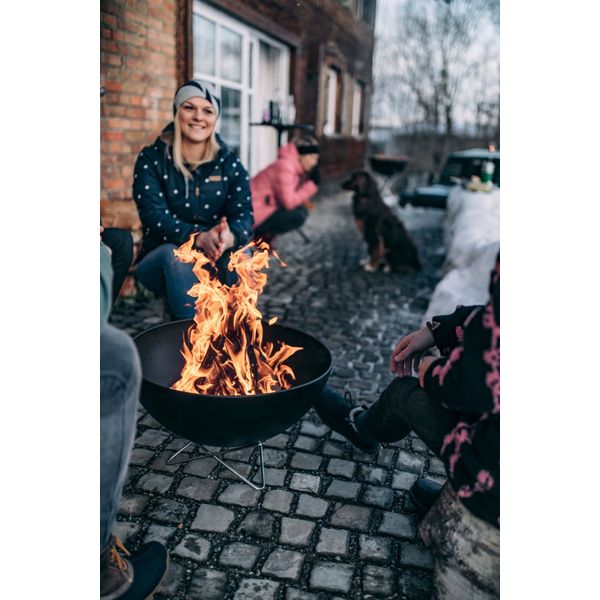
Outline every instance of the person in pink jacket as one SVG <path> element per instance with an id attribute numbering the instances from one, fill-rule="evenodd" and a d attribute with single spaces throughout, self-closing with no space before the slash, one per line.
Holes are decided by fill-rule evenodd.
<path id="1" fill-rule="evenodd" d="M 307 207 L 311 206 L 310 199 L 318 190 L 318 176 L 317 165 L 319 157 L 319 148 L 316 140 L 310 136 L 304 136 L 280 148 L 277 160 L 255 175 L 250 181 L 254 219 L 254 237 L 267 242 L 272 245 L 272 241 L 275 236 L 288 232 L 300 227 L 308 216 Z"/>

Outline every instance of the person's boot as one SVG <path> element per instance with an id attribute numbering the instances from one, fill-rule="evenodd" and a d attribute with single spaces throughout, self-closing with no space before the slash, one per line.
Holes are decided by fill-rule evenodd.
<path id="1" fill-rule="evenodd" d="M 142 546 L 138 551 L 131 553 L 125 548 L 119 538 L 113 537 L 110 542 L 101 550 L 100 561 L 100 600 L 146 600 L 155 592 L 166 572 L 168 564 L 168 554 L 166 548 L 158 542 L 150 542 Z"/>
<path id="2" fill-rule="evenodd" d="M 443 485 L 424 478 L 418 478 L 409 490 L 409 496 L 419 513 L 423 514 L 427 513 L 440 496 L 443 488 Z"/>
<path id="3" fill-rule="evenodd" d="M 354 420 L 363 412 L 367 410 L 365 406 L 358 406 L 354 407 L 350 393 L 348 392 L 343 396 L 327 385 L 321 395 L 316 401 L 314 407 L 317 413 L 323 422 L 333 430 L 340 434 L 350 441 L 354 446 L 367 453 L 373 453 L 378 451 L 379 447 L 379 442 L 367 438 L 358 431 Z"/>

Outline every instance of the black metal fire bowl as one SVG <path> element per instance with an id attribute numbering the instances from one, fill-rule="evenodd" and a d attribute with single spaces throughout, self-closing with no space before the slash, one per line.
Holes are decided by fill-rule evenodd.
<path id="1" fill-rule="evenodd" d="M 143 377 L 141 396 L 140 400 L 145 409 L 162 425 L 179 436 L 198 444 L 222 447 L 231 447 L 255 444 L 268 439 L 284 431 L 299 420 L 311 407 L 324 388 L 331 371 L 332 357 L 326 346 L 308 334 L 285 326 L 264 324 L 264 341 L 279 341 L 304 348 L 289 358 L 286 363 L 296 372 L 296 380 L 291 388 L 278 392 L 248 396 L 222 396 L 194 394 L 170 389 L 171 385 L 179 378 L 184 365 L 184 359 L 180 352 L 184 338 L 193 320 L 181 320 L 163 324 L 143 332 L 134 338 L 140 355 Z"/>

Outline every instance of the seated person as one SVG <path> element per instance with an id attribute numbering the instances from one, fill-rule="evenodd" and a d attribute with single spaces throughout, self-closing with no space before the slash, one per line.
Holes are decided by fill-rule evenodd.
<path id="1" fill-rule="evenodd" d="M 230 254 L 247 243 L 252 235 L 252 208 L 249 178 L 237 155 L 229 149 L 215 131 L 221 108 L 221 101 L 210 84 L 191 79 L 177 90 L 173 102 L 174 119 L 154 142 L 141 151 L 135 165 L 133 191 L 144 233 L 136 277 L 146 287 L 160 296 L 166 296 L 171 314 L 175 319 L 187 319 L 195 315 L 194 300 L 186 294 L 197 281 L 192 264 L 178 261 L 172 251 L 188 240 L 191 235 L 195 235 L 194 248 L 203 252 L 212 261 L 214 274 L 225 284 L 232 285 L 237 281 L 237 274 L 227 270 Z"/>
<path id="2" fill-rule="evenodd" d="M 310 199 L 318 190 L 318 176 L 317 165 L 319 157 L 319 149 L 316 139 L 310 136 L 304 136 L 279 149 L 278 159 L 261 171 L 251 179 L 252 200 L 254 215 L 254 237 L 272 244 L 273 237 L 301 227 L 308 215 L 307 207 L 311 206 Z"/>
<path id="3" fill-rule="evenodd" d="M 433 549 L 435 561 L 434 597 L 491 599 L 499 597 L 499 560 L 500 416 L 499 378 L 500 348 L 500 265 L 499 257 L 490 282 L 490 298 L 486 306 L 459 306 L 452 315 L 433 317 L 433 323 L 402 338 L 392 353 L 389 369 L 397 376 L 370 407 L 353 407 L 350 400 L 328 386 L 314 407 L 324 422 L 364 451 L 375 451 L 380 443 L 400 440 L 413 430 L 445 464 L 448 480 L 443 490 L 434 490 L 422 480 L 416 482 L 410 495 L 417 505 L 430 509 L 420 527 L 421 539 Z M 423 356 L 423 352 L 436 345 L 443 357 Z M 412 376 L 413 370 L 418 372 L 418 379 Z"/>
<path id="4" fill-rule="evenodd" d="M 111 305 L 113 277 L 110 254 L 105 244 L 101 242 L 100 297 L 101 310 L 100 317 L 100 488 L 100 600 L 142 600 L 148 598 L 156 590 L 167 570 L 168 556 L 166 548 L 161 544 L 154 541 L 144 544 L 135 552 L 128 551 L 113 533 L 136 429 L 136 412 L 141 383 L 141 366 L 135 346 L 129 335 L 107 323 Z"/>
<path id="5" fill-rule="evenodd" d="M 131 234 L 128 230 L 112 227 L 105 228 L 101 226 L 101 238 L 103 243 L 110 249 L 113 274 L 112 290 L 112 304 L 116 301 L 123 283 L 128 273 L 133 260 L 133 239 Z"/>

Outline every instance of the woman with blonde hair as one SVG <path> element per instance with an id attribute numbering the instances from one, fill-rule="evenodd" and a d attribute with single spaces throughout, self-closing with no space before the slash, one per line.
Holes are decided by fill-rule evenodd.
<path id="1" fill-rule="evenodd" d="M 173 250 L 194 235 L 194 247 L 204 252 L 212 262 L 215 274 L 224 283 L 231 285 L 236 282 L 236 274 L 228 271 L 227 266 L 230 254 L 247 243 L 252 235 L 253 216 L 249 181 L 249 177 L 239 158 L 228 148 L 215 130 L 221 111 L 221 102 L 212 85 L 192 79 L 176 90 L 173 105 L 174 120 L 166 126 L 155 142 L 140 152 L 134 170 L 133 194 L 142 224 L 144 237 L 137 269 L 138 280 L 146 287 L 160 296 L 166 296 L 170 311 L 174 318 L 191 318 L 194 313 L 193 299 L 186 294 L 197 280 L 190 263 L 181 263 L 173 256 Z"/>

